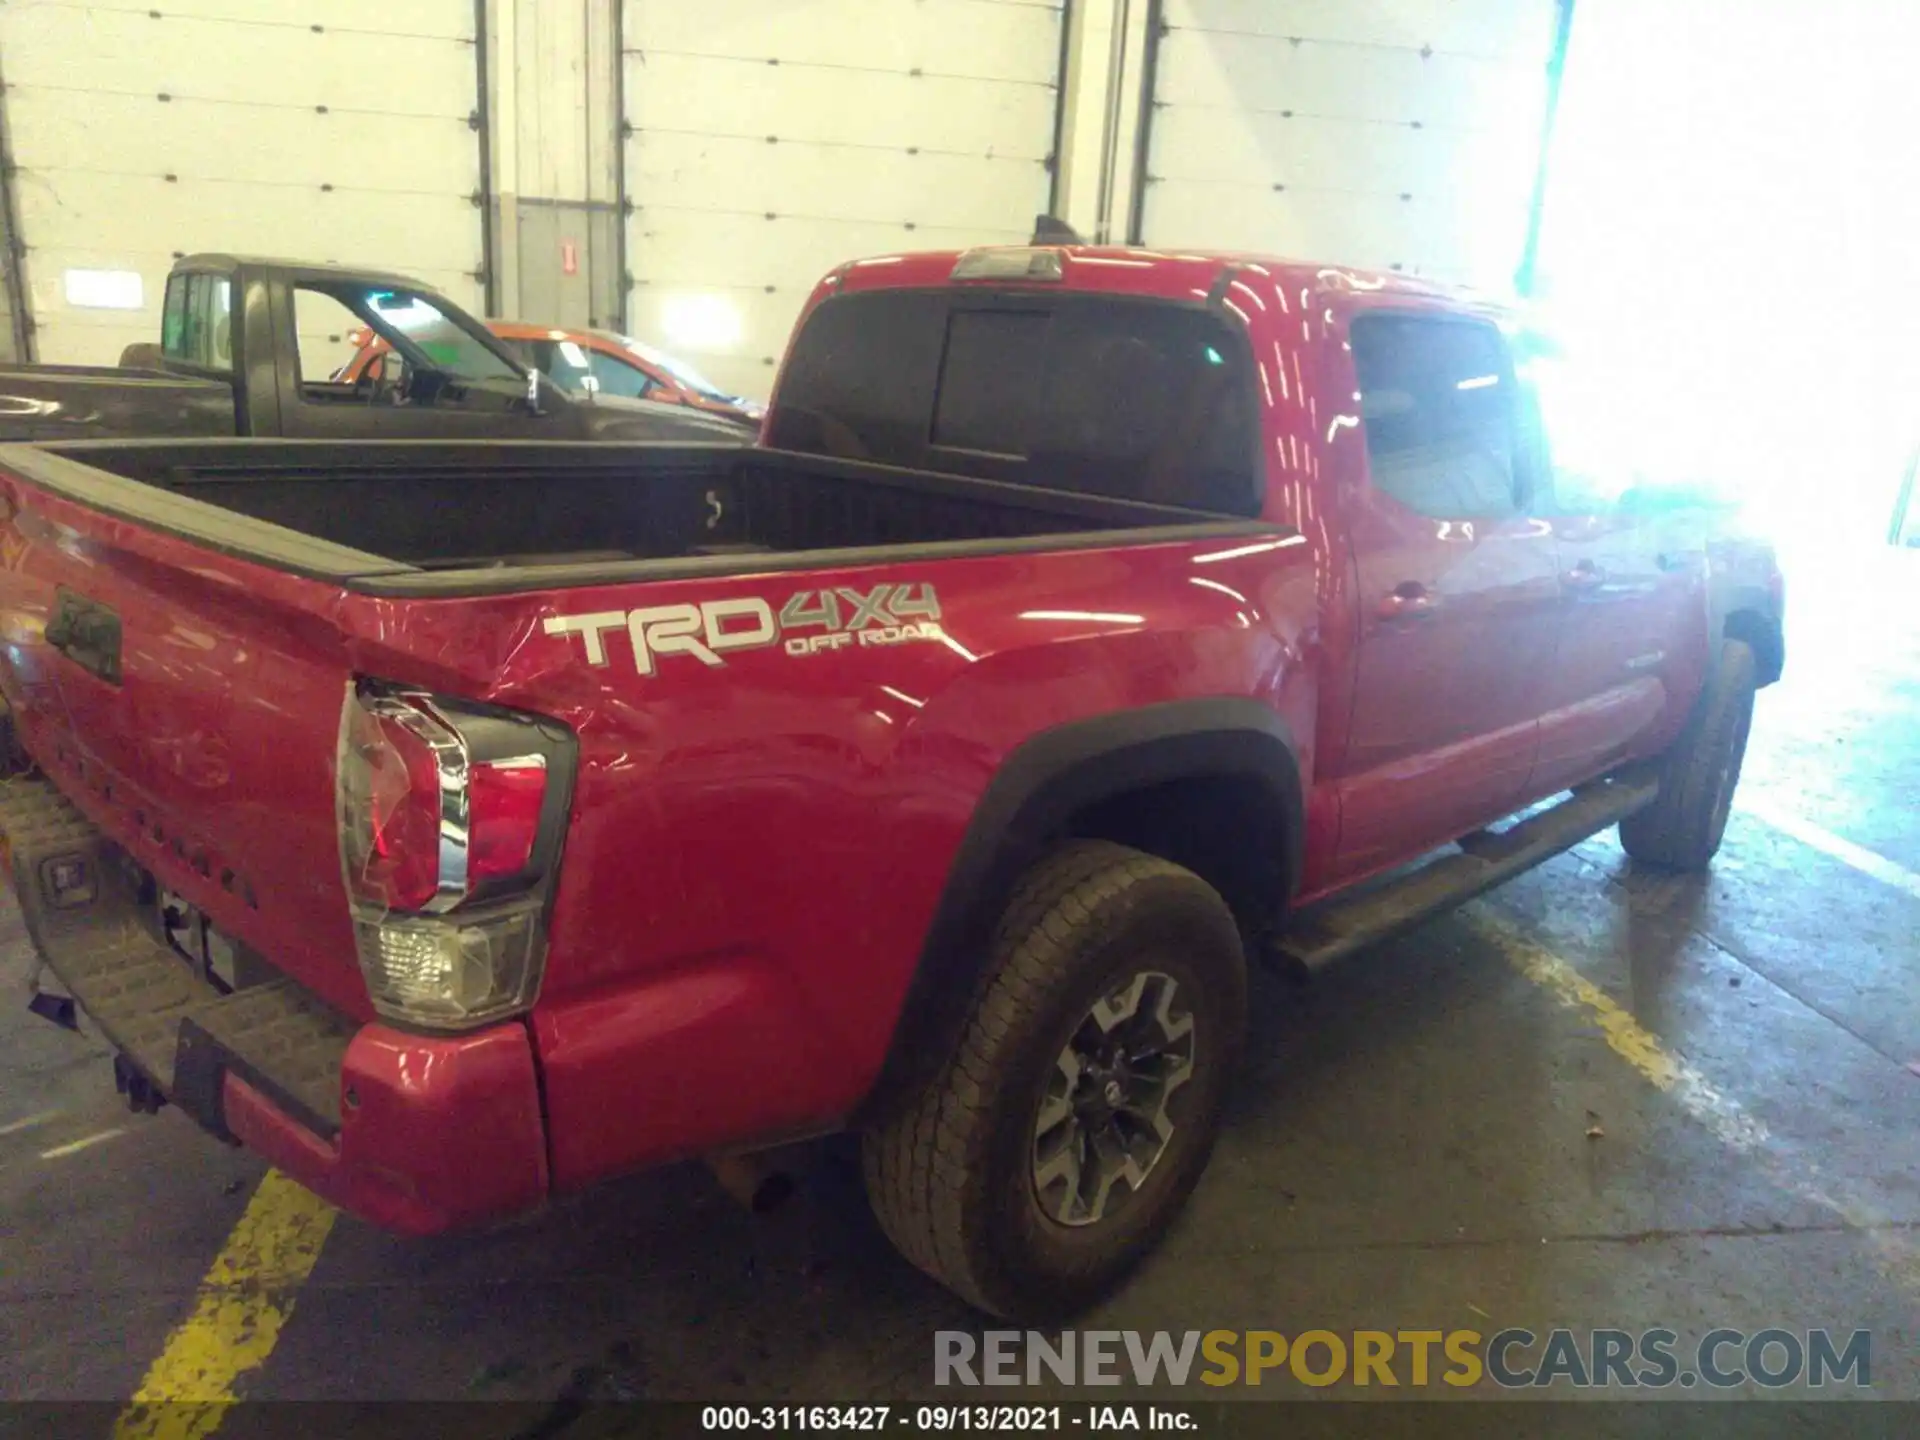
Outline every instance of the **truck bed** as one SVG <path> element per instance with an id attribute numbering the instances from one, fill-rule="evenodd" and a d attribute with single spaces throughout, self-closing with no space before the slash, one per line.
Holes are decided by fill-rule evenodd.
<path id="1" fill-rule="evenodd" d="M 743 446 L 619 445 L 488 442 L 227 442 L 93 442 L 0 452 L 0 468 L 99 507 L 222 549 L 379 593 L 483 593 L 527 583 L 652 578 L 738 567 L 744 559 L 758 570 L 828 562 L 833 552 L 888 547 L 1043 546 L 1070 538 L 1175 527 L 1182 536 L 1199 526 L 1229 534 L 1260 527 L 1257 522 L 1142 502 Z M 318 545 L 286 544 L 296 536 Z"/>
<path id="2" fill-rule="evenodd" d="M 222 381 L 177 375 L 163 370 L 96 366 L 18 365 L 0 367 L 0 443 L 74 441 L 130 432 L 156 436 L 231 436 L 236 428 L 233 386 Z"/>

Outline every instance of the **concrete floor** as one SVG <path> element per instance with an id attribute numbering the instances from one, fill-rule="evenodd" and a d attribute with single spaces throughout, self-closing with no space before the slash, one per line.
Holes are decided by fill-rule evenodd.
<path id="1" fill-rule="evenodd" d="M 1634 872 L 1607 836 L 1302 990 L 1269 978 L 1258 985 L 1254 1047 L 1212 1168 L 1173 1235 L 1132 1284 L 1083 1324 L 1114 1329 L 1622 1327 L 1872 1330 L 1875 1394 L 1920 1398 L 1920 821 L 1920 557 L 1886 550 L 1793 589 L 1787 683 L 1763 694 L 1739 810 L 1711 874 L 1682 880 Z M 537 1221 L 492 1234 L 417 1244 L 340 1221 L 269 1360 L 240 1382 L 247 1399 L 657 1397 L 899 1400 L 930 1392 L 933 1330 L 978 1325 L 959 1305 L 892 1256 L 867 1213 L 844 1149 L 827 1146 L 800 1197 L 768 1218 L 745 1216 L 696 1168 L 641 1176 L 565 1203 Z M 174 1112 L 149 1120 L 119 1110 L 101 1051 L 8 1005 L 0 1032 L 0 1397 L 126 1400 L 179 1321 L 261 1172 L 258 1162 L 205 1140 Z M 1594 1007 L 1566 999 L 1567 974 L 1588 980 L 1694 1070 L 1664 1090 L 1623 1058 Z M 0 984 L 18 995 L 26 954 L 10 916 Z M 1883 868 L 1826 841 L 1822 831 L 1874 852 Z"/>

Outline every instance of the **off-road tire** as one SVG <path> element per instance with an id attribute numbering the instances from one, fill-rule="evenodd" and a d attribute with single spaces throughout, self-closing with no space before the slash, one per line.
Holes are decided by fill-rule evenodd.
<path id="1" fill-rule="evenodd" d="M 863 1138 L 863 1168 L 868 1198 L 885 1234 L 909 1261 L 985 1312 L 1030 1321 L 1064 1317 L 1082 1309 L 1118 1282 L 1157 1242 L 1203 1172 L 1213 1144 L 1228 1080 L 1236 1068 L 1246 1021 L 1246 971 L 1239 929 L 1221 896 L 1195 873 L 1156 857 L 1108 842 L 1070 842 L 1042 860 L 1019 883 L 997 927 L 985 971 L 956 1049 L 919 1089 Z M 1192 1077 L 1182 1089 L 1183 1109 L 1166 1148 L 1118 1212 L 1087 1224 L 1066 1226 L 1043 1212 L 1034 1183 L 1034 1133 L 1042 1086 L 1091 1005 L 1143 970 L 1174 976 L 1194 1015 Z"/>
<path id="2" fill-rule="evenodd" d="M 1653 803 L 1619 823 L 1622 848 L 1633 860 L 1671 870 L 1705 869 L 1721 845 L 1747 742 L 1755 699 L 1757 664 L 1753 649 L 1743 641 L 1729 640 L 1721 646 L 1706 687 L 1686 727 L 1661 762 L 1659 795 Z"/>

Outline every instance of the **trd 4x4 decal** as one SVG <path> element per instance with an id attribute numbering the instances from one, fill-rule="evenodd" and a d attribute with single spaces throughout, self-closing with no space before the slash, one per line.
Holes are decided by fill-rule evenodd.
<path id="1" fill-rule="evenodd" d="M 547 635 L 580 635 L 590 666 L 609 664 L 608 632 L 626 631 L 639 674 L 654 675 L 658 657 L 674 654 L 690 655 L 711 667 L 724 664 L 723 653 L 782 644 L 788 655 L 801 656 L 845 648 L 941 639 L 940 605 L 931 583 L 882 583 L 866 593 L 852 587 L 794 592 L 776 614 L 767 600 L 749 597 L 550 617 L 543 622 Z"/>

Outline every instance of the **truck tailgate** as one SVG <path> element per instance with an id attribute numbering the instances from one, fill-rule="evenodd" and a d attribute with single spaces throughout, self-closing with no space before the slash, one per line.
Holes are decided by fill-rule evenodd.
<path id="1" fill-rule="evenodd" d="M 334 780 L 335 753 L 350 670 L 344 645 L 330 618 L 340 596 L 331 586 L 225 556 L 0 476 L 0 611 L 6 635 L 0 677 L 23 746 L 65 796 L 160 884 L 200 910 L 224 937 L 252 950 L 338 1011 L 364 1020 L 372 1013 L 357 967 L 341 872 Z"/>

